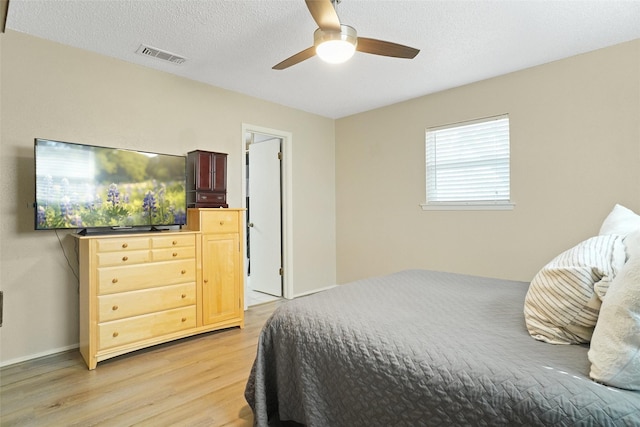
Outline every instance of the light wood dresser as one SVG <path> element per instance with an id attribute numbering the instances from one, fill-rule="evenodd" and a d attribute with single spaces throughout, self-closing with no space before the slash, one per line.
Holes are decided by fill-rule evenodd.
<path id="1" fill-rule="evenodd" d="M 96 368 L 98 362 L 142 348 L 200 333 L 236 326 L 244 327 L 242 209 L 188 209 L 187 227 L 181 231 L 75 236 L 79 241 L 80 298 L 80 352 L 90 370 Z"/>

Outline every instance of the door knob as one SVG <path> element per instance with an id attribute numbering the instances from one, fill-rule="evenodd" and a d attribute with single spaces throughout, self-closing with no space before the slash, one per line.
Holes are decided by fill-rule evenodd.
<path id="1" fill-rule="evenodd" d="M 254 227 L 254 225 L 251 221 L 248 225 L 250 227 Z"/>

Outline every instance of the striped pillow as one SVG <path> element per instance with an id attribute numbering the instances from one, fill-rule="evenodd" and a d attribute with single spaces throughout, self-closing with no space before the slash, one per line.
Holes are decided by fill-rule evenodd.
<path id="1" fill-rule="evenodd" d="M 564 252 L 555 258 L 537 273 L 530 285 L 525 300 L 524 312 L 527 329 L 533 338 L 555 344 L 576 344 L 589 342 L 598 317 L 600 306 L 610 283 L 625 262 L 625 249 L 622 235 L 603 235 L 591 238 Z"/>

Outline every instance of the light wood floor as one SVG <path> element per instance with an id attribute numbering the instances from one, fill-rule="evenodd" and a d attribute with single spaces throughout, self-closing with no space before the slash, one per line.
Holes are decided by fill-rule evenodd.
<path id="1" fill-rule="evenodd" d="M 236 328 L 197 336 L 153 347 L 98 363 L 97 369 L 89 371 L 77 350 L 37 359 L 6 367 L 0 370 L 0 423 L 3 427 L 14 426 L 204 426 L 253 426 L 253 415 L 244 398 L 244 389 L 256 352 L 257 338 L 263 323 L 281 302 L 273 302 L 252 307 L 246 312 L 245 329 Z"/>

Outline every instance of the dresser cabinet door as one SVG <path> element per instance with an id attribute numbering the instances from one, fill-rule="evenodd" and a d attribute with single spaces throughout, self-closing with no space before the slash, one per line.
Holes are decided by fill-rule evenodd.
<path id="1" fill-rule="evenodd" d="M 206 191 L 213 191 L 212 181 L 213 165 L 211 153 L 205 152 L 196 152 L 195 169 L 194 171 L 195 175 L 195 190 Z"/>
<path id="2" fill-rule="evenodd" d="M 189 169 L 188 173 L 193 180 L 193 186 L 188 190 L 218 192 L 226 192 L 226 172 L 227 154 L 203 151 L 196 151 L 188 153 L 188 165 Z M 189 179 L 188 185 L 191 183 L 191 179 Z"/>
<path id="3" fill-rule="evenodd" d="M 212 180 L 211 184 L 212 191 L 217 192 L 226 192 L 226 171 L 227 155 L 223 153 L 211 153 L 212 157 L 213 170 L 211 174 Z"/>
<path id="4" fill-rule="evenodd" d="M 202 248 L 203 299 L 202 303 L 203 311 L 203 324 L 212 324 L 232 319 L 240 318 L 242 314 L 241 295 L 240 243 L 238 234 L 204 234 Z"/>

